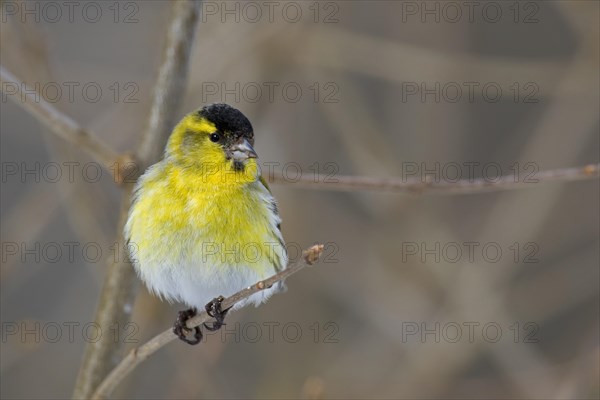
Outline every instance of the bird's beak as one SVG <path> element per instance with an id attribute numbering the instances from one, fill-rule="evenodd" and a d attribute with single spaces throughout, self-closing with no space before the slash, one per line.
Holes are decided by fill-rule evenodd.
<path id="1" fill-rule="evenodd" d="M 235 161 L 243 161 L 250 158 L 258 158 L 257 154 L 247 139 L 243 138 L 236 143 L 230 148 L 230 152 L 232 157 Z"/>

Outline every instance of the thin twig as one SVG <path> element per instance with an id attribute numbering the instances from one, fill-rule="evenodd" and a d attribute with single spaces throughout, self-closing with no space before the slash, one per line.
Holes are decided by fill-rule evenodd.
<path id="1" fill-rule="evenodd" d="M 353 176 L 339 176 L 313 175 L 290 178 L 286 178 L 281 174 L 271 174 L 268 178 L 269 183 L 284 184 L 304 188 L 339 191 L 349 191 L 364 190 L 405 192 L 435 194 L 463 194 L 535 187 L 539 183 L 565 181 L 575 181 L 596 178 L 600 177 L 600 164 L 590 164 L 584 166 L 543 171 L 533 174 L 527 178 L 518 178 L 513 174 L 490 178 L 478 178 L 449 181 L 441 179 L 437 181 L 420 178 L 388 178 Z"/>
<path id="2" fill-rule="evenodd" d="M 146 143 L 136 155 L 148 165 L 159 160 L 160 154 L 154 147 L 164 147 L 169 132 L 168 127 L 176 112 L 176 104 L 166 106 L 164 102 L 173 100 L 164 97 L 176 93 L 176 97 L 181 97 L 187 76 L 187 66 L 199 14 L 199 3 L 192 1 L 179 1 L 174 3 L 170 25 L 157 84 L 154 93 L 153 104 L 149 118 L 148 129 L 141 142 Z M 134 288 L 135 276 L 134 270 L 128 261 L 110 262 L 105 278 L 96 314 L 94 319 L 102 328 L 115 325 L 122 329 L 128 321 L 135 292 Z M 89 398 L 109 371 L 113 368 L 121 350 L 120 344 L 110 339 L 108 335 L 102 335 L 98 341 L 88 344 L 84 358 L 74 390 L 73 398 Z M 117 234 L 118 243 L 124 243 L 122 233 L 129 207 L 130 197 L 132 193 L 132 184 L 126 184 L 123 193 L 123 200 Z"/>
<path id="3" fill-rule="evenodd" d="M 186 2 L 177 2 L 174 6 L 174 16 L 168 32 L 168 43 L 158 75 L 153 95 L 154 100 L 150 112 L 146 130 L 139 147 L 137 157 L 141 163 L 139 170 L 142 171 L 155 162 L 161 156 L 170 133 L 175 123 L 175 119 L 185 92 L 191 48 L 190 44 L 193 40 L 194 32 L 198 16 L 198 2 Z"/>
<path id="4" fill-rule="evenodd" d="M 85 151 L 105 166 L 111 165 L 117 158 L 117 153 L 108 147 L 89 131 L 81 127 L 72 119 L 60 111 L 48 102 L 38 93 L 16 77 L 4 67 L 0 66 L 0 86 L 4 93 L 3 97 L 13 97 L 18 98 L 17 103 L 20 105 L 57 135 Z"/>
<path id="5" fill-rule="evenodd" d="M 119 383 L 134 369 L 156 351 L 177 338 L 171 329 L 168 329 L 144 344 L 131 350 L 125 358 L 113 369 L 99 386 L 92 396 L 93 399 L 103 399 L 108 397 Z M 307 266 L 316 263 L 323 252 L 324 246 L 319 244 L 311 247 L 303 252 L 302 260 L 291 264 L 287 268 L 268 278 L 240 291 L 225 299 L 222 303 L 223 309 L 227 309 L 239 302 L 262 290 L 270 287 L 277 282 L 283 280 Z M 188 321 L 187 325 L 190 329 L 200 325 L 211 318 L 204 310 L 196 316 Z"/>

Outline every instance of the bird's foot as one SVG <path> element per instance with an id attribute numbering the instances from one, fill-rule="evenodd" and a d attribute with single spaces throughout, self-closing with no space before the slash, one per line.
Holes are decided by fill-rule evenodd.
<path id="1" fill-rule="evenodd" d="M 215 318 L 215 322 L 212 322 L 212 326 L 208 325 L 204 322 L 204 327 L 209 331 L 216 331 L 220 329 L 224 324 L 224 319 L 229 309 L 222 310 L 221 304 L 225 298 L 223 296 L 219 296 L 207 304 L 206 303 L 205 309 L 209 316 Z"/>
<path id="2" fill-rule="evenodd" d="M 191 345 L 199 344 L 203 336 L 199 325 L 191 329 L 187 327 L 187 321 L 195 316 L 196 316 L 197 312 L 196 308 L 190 308 L 190 309 L 179 312 L 176 320 L 173 327 L 173 331 L 178 338 L 183 341 Z M 193 331 L 194 333 L 194 339 L 188 339 L 187 335 Z"/>

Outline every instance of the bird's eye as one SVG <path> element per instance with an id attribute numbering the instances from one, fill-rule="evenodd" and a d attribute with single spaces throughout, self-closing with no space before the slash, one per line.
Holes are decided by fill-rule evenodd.
<path id="1" fill-rule="evenodd" d="M 210 135 L 210 139 L 211 141 L 216 143 L 217 142 L 220 140 L 220 135 L 218 133 L 214 133 Z"/>

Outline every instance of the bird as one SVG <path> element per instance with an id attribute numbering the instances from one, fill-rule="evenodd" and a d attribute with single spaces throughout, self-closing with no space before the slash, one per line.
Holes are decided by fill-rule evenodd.
<path id="1" fill-rule="evenodd" d="M 183 341 L 190 344 L 198 344 L 203 336 L 200 327 L 193 328 L 193 339 L 188 337 L 192 332 L 185 323 L 204 307 L 216 320 L 211 327 L 204 325 L 209 330 L 220 329 L 227 310 L 221 310 L 220 304 L 223 299 L 286 268 L 288 260 L 277 203 L 260 171 L 257 154 L 254 148 L 254 132 L 251 123 L 241 111 L 224 103 L 207 105 L 184 116 L 173 129 L 168 139 L 162 159 L 148 168 L 136 182 L 124 231 L 133 267 L 150 292 L 167 301 L 183 303 L 191 308 L 179 312 L 173 328 L 174 333 Z M 274 294 L 285 289 L 284 282 L 280 282 L 235 304 L 231 311 L 249 304 L 260 305 Z"/>

